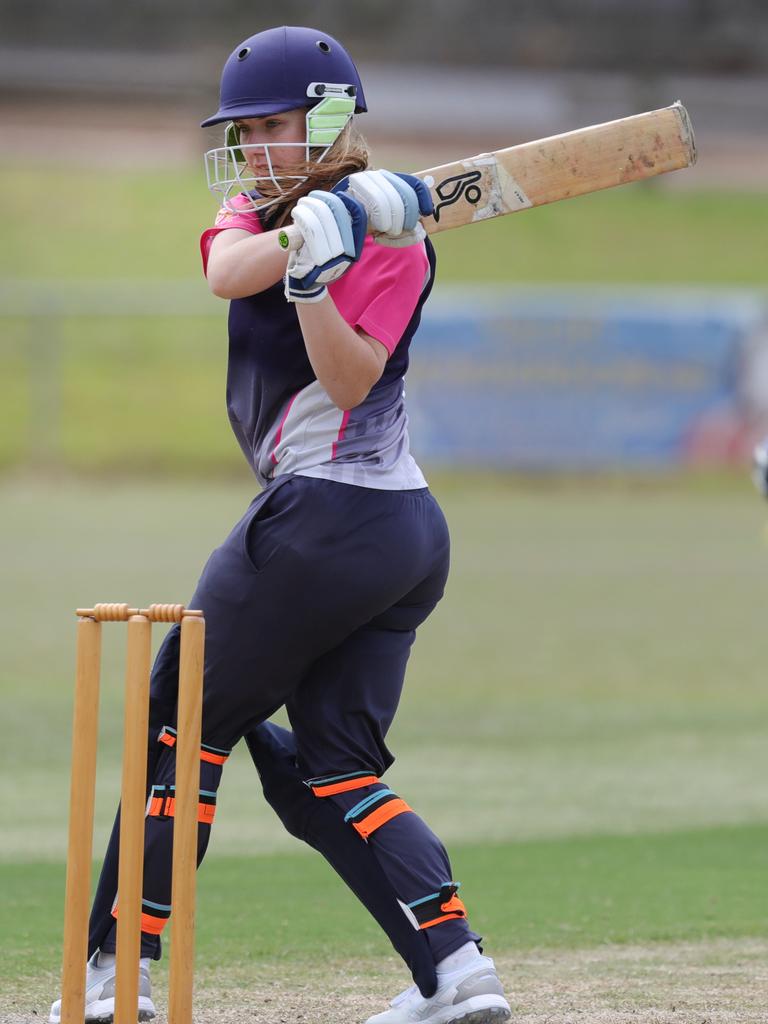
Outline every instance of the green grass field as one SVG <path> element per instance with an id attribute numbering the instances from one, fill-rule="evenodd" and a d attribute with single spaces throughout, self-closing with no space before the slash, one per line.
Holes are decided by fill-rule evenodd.
<path id="1" fill-rule="evenodd" d="M 511 981 L 515 1014 L 525 1024 L 565 1021 L 646 1024 L 764 1021 L 768 846 L 765 659 L 768 568 L 764 511 L 745 477 L 687 477 L 652 480 L 537 481 L 457 473 L 432 480 L 453 529 L 453 572 L 445 600 L 420 632 L 391 745 L 399 758 L 387 779 L 448 843 L 473 921 Z M 179 282 L 205 305 L 196 238 L 215 213 L 197 168 L 135 172 L 58 170 L 56 200 L 39 213 L 48 191 L 47 173 L 0 166 L 6 237 L 0 260 L 5 302 L 19 301 L 22 281 L 42 283 L 35 311 L 50 309 L 49 278 L 65 297 L 95 281 L 118 291 L 117 279 L 147 284 L 147 306 L 114 316 L 5 317 L 0 355 L 0 554 L 5 598 L 0 630 L 3 724 L 0 862 L 0 1024 L 39 1020 L 57 989 L 61 936 L 75 607 L 98 600 L 185 600 L 201 566 L 252 497 L 253 484 L 228 430 L 224 408 L 225 306 L 184 318 L 158 315 L 163 282 Z M 264 803 L 249 759 L 238 749 L 226 769 L 211 848 L 200 876 L 199 999 L 209 1020 L 343 1024 L 384 1008 L 369 1001 L 408 982 L 384 940 L 328 868 L 283 832 Z M 438 239 L 441 281 L 764 286 L 763 255 L 768 196 L 689 193 L 637 187 L 571 201 Z M 95 851 L 105 844 L 119 786 L 121 632 L 107 627 Z M 275 1004 L 275 1013 L 248 1003 L 252 992 Z M 28 384 L 42 366 L 43 390 Z"/>
<path id="2" fill-rule="evenodd" d="M 612 943 L 626 945 L 764 936 L 768 900 L 763 883 L 767 864 L 768 825 L 621 836 L 599 836 L 506 843 L 454 844 L 454 869 L 470 894 L 474 925 L 485 935 L 489 951 L 502 954 L 539 948 L 580 948 Z M 200 962 L 312 963 L 324 947 L 335 960 L 384 957 L 389 945 L 376 926 L 322 859 L 306 855 L 217 856 L 214 852 L 201 872 L 198 941 Z M 0 873 L 6 897 L 0 917 L 0 930 L 17 936 L 2 976 L 31 982 L 58 965 L 64 880 L 62 864 L 3 864 Z"/>
<path id="3" fill-rule="evenodd" d="M 437 477 L 433 482 L 453 528 L 453 575 L 445 601 L 421 631 L 391 743 L 398 756 L 390 781 L 446 838 L 474 920 L 492 952 L 512 963 L 534 950 L 691 943 L 713 955 L 707 943 L 765 938 L 768 831 L 765 791 L 768 702 L 762 659 L 768 556 L 762 537 L 764 513 L 744 480 L 533 484 L 487 477 Z M 2 889 L 0 979 L 20 1006 L 41 1006 L 56 983 L 61 928 L 74 606 L 99 598 L 185 599 L 202 561 L 251 496 L 248 483 L 85 482 L 18 477 L 0 485 L 4 524 L 2 557 L 8 602 L 2 621 L 4 720 L 4 823 L 0 843 L 0 885 Z M 200 878 L 200 970 L 235 963 L 246 987 L 248 971 L 316 971 L 320 948 L 338 965 L 353 956 L 363 966 L 389 958 L 388 945 L 327 868 L 282 832 L 261 800 L 249 759 L 238 750 L 225 772 L 214 839 Z M 115 627 L 106 659 L 96 850 L 103 844 L 118 789 L 120 633 Z"/>
<path id="4" fill-rule="evenodd" d="M 199 230 L 211 223 L 216 209 L 197 168 L 118 172 L 60 169 L 55 203 L 36 215 L 48 184 L 44 171 L 0 165 L 0 190 L 15 199 L 3 213 L 7 241 L 0 255 L 0 307 L 17 313 L 0 317 L 0 470 L 27 463 L 62 465 L 79 472 L 238 473 L 241 456 L 232 443 L 223 410 L 226 304 L 209 297 L 201 272 L 198 244 Z M 438 285 L 447 290 L 456 283 L 549 283 L 763 286 L 764 224 L 768 216 L 768 194 L 687 193 L 651 186 L 612 190 L 436 237 L 439 264 Z M 93 314 L 55 313 L 78 295 L 88 297 Z M 177 313 L 192 304 L 190 316 L 160 315 L 163 300 Z M 153 415 L 136 416 L 136 394 Z M 19 304 L 36 314 L 23 316 Z"/>
<path id="5" fill-rule="evenodd" d="M 765 220 L 768 215 L 768 194 L 703 191 L 681 192 L 652 183 L 607 191 L 532 210 L 464 231 L 444 233 L 436 238 L 442 281 L 546 282 L 685 283 L 764 286 L 763 257 Z M 127 171 L 56 168 L 56 200 L 44 202 L 50 185 L 48 170 L 8 164 L 0 167 L 1 194 L 12 198 L 3 214 L 6 243 L 0 255 L 0 276 L 45 278 L 118 278 L 163 279 L 198 278 L 201 270 L 198 234 L 213 222 L 217 205 L 206 189 L 202 169 L 196 166 Z"/>

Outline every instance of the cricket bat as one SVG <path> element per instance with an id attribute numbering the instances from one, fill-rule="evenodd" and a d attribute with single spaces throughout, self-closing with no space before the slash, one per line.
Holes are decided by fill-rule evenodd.
<path id="1" fill-rule="evenodd" d="M 435 213 L 420 220 L 428 235 L 611 187 L 641 180 L 693 165 L 697 157 L 691 119 L 682 103 L 678 101 L 671 106 L 456 161 L 416 173 L 431 190 Z M 280 232 L 278 238 L 282 249 L 296 249 L 303 243 L 298 227 L 291 225 Z"/>

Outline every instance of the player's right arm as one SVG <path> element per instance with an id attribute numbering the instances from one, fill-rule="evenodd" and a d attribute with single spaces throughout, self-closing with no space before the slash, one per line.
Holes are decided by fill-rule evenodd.
<path id="1" fill-rule="evenodd" d="M 212 293 L 224 299 L 240 299 L 263 291 L 282 280 L 286 271 L 289 254 L 280 248 L 277 242 L 277 230 L 254 234 L 239 228 L 232 228 L 218 232 L 211 242 L 207 265 L 207 280 Z"/>

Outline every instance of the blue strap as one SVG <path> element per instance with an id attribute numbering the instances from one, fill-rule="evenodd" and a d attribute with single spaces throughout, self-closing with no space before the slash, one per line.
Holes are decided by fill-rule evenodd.
<path id="1" fill-rule="evenodd" d="M 407 904 L 408 908 L 413 908 L 434 899 L 441 897 L 446 887 L 451 887 L 456 892 L 460 889 L 461 883 L 459 882 L 445 882 L 440 892 L 430 894 Z"/>
<path id="2" fill-rule="evenodd" d="M 344 820 L 347 822 L 357 814 L 371 806 L 383 798 L 394 794 L 389 788 L 385 788 L 363 799 L 350 810 L 345 816 Z"/>
<path id="3" fill-rule="evenodd" d="M 167 905 L 154 902 L 143 898 L 142 901 L 142 905 L 152 908 L 157 910 L 171 912 L 171 905 Z"/>

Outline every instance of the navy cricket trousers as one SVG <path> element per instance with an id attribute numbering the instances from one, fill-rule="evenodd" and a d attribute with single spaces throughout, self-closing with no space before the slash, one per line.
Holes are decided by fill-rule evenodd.
<path id="1" fill-rule="evenodd" d="M 206 619 L 199 843 L 199 860 L 204 855 L 223 766 L 232 747 L 245 735 L 267 797 L 290 830 L 320 850 L 375 915 L 407 961 L 409 942 L 399 932 L 401 914 L 412 934 L 427 942 L 434 963 L 477 935 L 471 933 L 456 896 L 445 888 L 452 880 L 446 849 L 418 816 L 379 779 L 394 760 L 384 741 L 399 701 L 415 631 L 441 599 L 448 571 L 449 535 L 441 510 L 428 490 L 382 491 L 304 477 L 282 477 L 259 495 L 206 565 L 189 606 L 202 609 Z M 173 626 L 157 655 L 152 677 L 143 913 L 143 955 L 159 955 L 159 935 L 170 911 L 173 783 L 179 632 Z M 91 948 L 113 949 L 117 820 L 91 918 Z M 262 723 L 281 705 L 287 707 L 294 735 Z M 381 892 L 388 909 L 368 889 L 365 878 L 387 882 Z"/>

